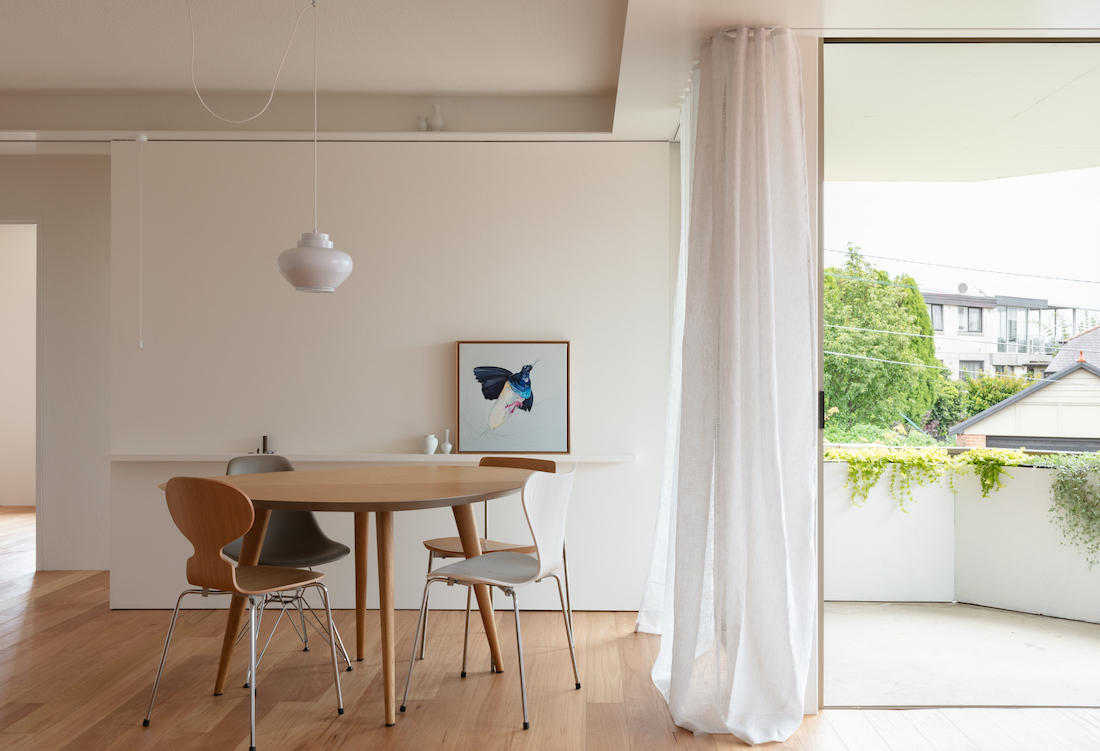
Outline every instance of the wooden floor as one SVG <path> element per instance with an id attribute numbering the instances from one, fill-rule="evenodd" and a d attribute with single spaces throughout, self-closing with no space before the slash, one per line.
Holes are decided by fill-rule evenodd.
<path id="1" fill-rule="evenodd" d="M 529 613 L 523 619 L 532 728 L 522 731 L 511 612 L 500 614 L 507 673 L 490 674 L 484 638 L 474 638 L 468 679 L 459 678 L 462 624 L 458 612 L 433 615 L 426 659 L 418 664 L 411 703 L 394 728 L 383 727 L 380 665 L 377 657 L 357 664 L 354 672 L 341 674 L 347 714 L 337 717 L 327 653 L 319 642 L 306 654 L 290 628 L 282 624 L 258 673 L 258 747 L 264 751 L 328 749 L 428 750 L 581 749 L 598 750 L 722 749 L 744 746 L 730 736 L 697 736 L 675 727 L 649 676 L 659 638 L 633 633 L 633 613 L 576 613 L 576 623 L 582 690 L 575 691 L 560 616 L 554 613 Z M 0 750 L 248 749 L 248 697 L 242 685 L 246 650 L 238 650 L 230 689 L 220 698 L 211 695 L 225 612 L 192 610 L 181 616 L 150 728 L 141 727 L 169 616 L 166 611 L 111 611 L 108 607 L 108 574 L 94 571 L 34 572 L 33 509 L 0 509 Z M 807 718 L 792 739 L 764 747 L 794 751 L 1090 751 L 1100 750 L 1100 711 L 1048 709 L 948 709 L 940 710 L 831 710 Z M 397 619 L 400 690 L 411 644 L 414 613 L 400 610 Z M 345 634 L 353 633 L 353 613 L 340 610 L 337 624 Z"/>

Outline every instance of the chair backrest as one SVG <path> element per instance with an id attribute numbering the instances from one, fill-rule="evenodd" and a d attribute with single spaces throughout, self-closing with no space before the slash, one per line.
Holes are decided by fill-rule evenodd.
<path id="1" fill-rule="evenodd" d="M 556 464 L 554 461 L 516 457 L 497 457 L 487 456 L 480 459 L 479 466 L 491 466 L 498 467 L 515 468 L 552 473 L 556 472 Z"/>
<path id="2" fill-rule="evenodd" d="M 533 472 L 524 483 L 522 494 L 523 506 L 535 545 L 540 567 L 536 580 L 554 571 L 562 565 L 565 529 L 568 504 L 576 468 L 576 464 L 567 472 L 553 473 Z"/>
<path id="3" fill-rule="evenodd" d="M 168 481 L 166 488 L 167 502 L 173 521 L 194 548 L 194 555 L 188 559 L 186 568 L 187 580 L 191 585 L 226 591 L 238 591 L 235 579 L 235 570 L 231 560 L 223 555 L 222 548 L 248 531 L 254 521 L 255 511 L 250 498 L 240 490 L 217 480 L 189 477 L 175 477 Z"/>
<path id="4" fill-rule="evenodd" d="M 226 475 L 251 474 L 284 471 L 294 471 L 295 467 L 285 456 L 274 454 L 250 454 L 232 458 L 227 466 Z"/>

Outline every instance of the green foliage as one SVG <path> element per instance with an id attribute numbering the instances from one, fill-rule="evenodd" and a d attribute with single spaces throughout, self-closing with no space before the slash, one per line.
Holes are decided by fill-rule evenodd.
<path id="1" fill-rule="evenodd" d="M 906 503 L 912 501 L 913 482 L 924 487 L 946 476 L 953 487 L 954 476 L 973 470 L 979 477 L 983 497 L 988 497 L 989 492 L 1005 487 L 1001 476 L 1011 477 L 1003 468 L 1007 466 L 1017 466 L 1028 458 L 1022 451 L 986 448 L 971 449 L 953 457 L 943 448 L 908 448 L 868 447 L 864 448 L 831 448 L 826 451 L 825 460 L 847 462 L 848 473 L 845 487 L 850 490 L 852 504 L 862 506 L 866 501 L 870 491 L 889 467 L 890 495 L 907 514 Z M 1100 531 L 1100 516 L 1098 516 L 1097 530 Z"/>
<path id="2" fill-rule="evenodd" d="M 834 425 L 827 421 L 824 436 L 826 443 L 863 444 L 875 444 L 887 446 L 934 446 L 938 444 L 935 439 L 915 429 L 907 429 L 902 423 L 889 428 L 873 424 L 858 424 L 850 426 L 839 424 Z"/>
<path id="3" fill-rule="evenodd" d="M 1003 468 L 1007 466 L 1017 466 L 1027 460 L 1027 456 L 1022 449 L 1016 450 L 989 448 L 974 448 L 953 457 L 952 461 L 956 468 L 971 467 L 979 479 L 982 497 L 987 497 L 992 490 L 1000 490 L 1005 486 L 1001 476 L 1012 478 Z"/>
<path id="4" fill-rule="evenodd" d="M 941 440 L 946 439 L 948 429 L 955 424 L 964 420 L 968 416 L 964 407 L 965 381 L 953 381 L 941 376 L 935 383 L 935 397 L 931 408 L 924 416 L 924 429 Z"/>
<path id="5" fill-rule="evenodd" d="M 1050 510 L 1054 522 L 1062 532 L 1067 544 L 1078 547 L 1085 556 L 1090 570 L 1100 559 L 1100 453 L 1088 454 L 1066 454 L 1044 457 L 1043 463 L 1049 465 L 1053 470 L 1051 489 L 1052 503 Z"/>
<path id="6" fill-rule="evenodd" d="M 907 337 L 909 353 L 920 363 L 930 366 L 939 367 L 944 364 L 935 356 L 935 344 L 933 338 L 934 332 L 926 304 L 915 280 L 910 275 L 898 275 L 894 281 L 909 286 L 902 289 L 903 293 L 901 304 L 903 309 L 911 316 L 917 332 L 925 337 Z M 915 373 L 914 384 L 908 395 L 908 415 L 915 418 L 924 415 L 932 408 L 937 396 L 937 380 L 945 380 L 943 372 L 927 368 L 911 368 Z"/>
<path id="7" fill-rule="evenodd" d="M 867 448 L 854 449 L 832 448 L 826 451 L 825 460 L 847 462 L 848 472 L 845 487 L 850 490 L 852 503 L 857 506 L 863 506 L 871 490 L 886 470 L 890 468 L 890 493 L 903 512 L 908 513 L 905 503 L 912 500 L 912 488 L 913 482 L 922 487 L 939 480 L 950 462 L 948 452 L 942 448 Z"/>
<path id="8" fill-rule="evenodd" d="M 1036 380 L 1027 378 L 998 376 L 981 376 L 966 381 L 963 399 L 963 410 L 967 419 L 991 407 L 1009 397 L 1035 384 Z"/>
<path id="9" fill-rule="evenodd" d="M 824 350 L 906 363 L 901 365 L 832 355 L 825 355 L 825 382 L 826 406 L 839 409 L 832 421 L 849 428 L 861 424 L 889 425 L 897 421 L 900 413 L 920 417 L 933 405 L 936 390 L 930 384 L 937 371 L 912 365 L 940 364 L 935 358 L 931 340 L 883 332 L 897 332 L 904 334 L 932 333 L 931 324 L 923 301 L 910 276 L 891 281 L 887 273 L 872 266 L 858 252 L 859 248 L 849 245 L 849 253 L 843 266 L 828 269 L 825 279 L 824 306 L 825 327 Z"/>

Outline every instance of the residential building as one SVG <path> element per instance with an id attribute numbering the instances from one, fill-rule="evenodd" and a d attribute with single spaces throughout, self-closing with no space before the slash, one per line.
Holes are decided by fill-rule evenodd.
<path id="1" fill-rule="evenodd" d="M 1100 365 L 1100 326 L 1096 326 L 1073 336 L 1067 338 L 1063 346 L 1044 371 L 1044 377 L 1048 377 L 1070 366 L 1080 360 Z"/>
<path id="2" fill-rule="evenodd" d="M 971 377 L 981 374 L 1000 374 L 1038 378 L 1043 376 L 1065 340 L 1096 324 L 1098 313 L 1092 311 L 1051 304 L 1046 299 L 923 292 L 933 329 L 936 355 L 951 372 L 951 378 Z"/>
<path id="3" fill-rule="evenodd" d="M 970 447 L 1021 448 L 1038 451 L 1083 451 L 1092 452 L 1100 450 L 1100 368 L 1088 362 L 1078 361 L 949 429 L 949 435 L 956 435 L 957 445 Z"/>

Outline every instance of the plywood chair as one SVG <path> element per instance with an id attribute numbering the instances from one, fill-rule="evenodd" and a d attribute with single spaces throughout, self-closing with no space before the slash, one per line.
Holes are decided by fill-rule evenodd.
<path id="1" fill-rule="evenodd" d="M 575 679 L 575 689 L 581 689 L 576 660 L 572 628 L 560 579 L 555 572 L 564 566 L 564 537 L 567 507 L 575 472 L 575 468 L 565 473 L 533 472 L 525 481 L 522 492 L 522 503 L 535 547 L 534 556 L 512 551 L 492 552 L 447 565 L 428 574 L 410 660 L 404 696 L 400 710 L 405 712 L 416 656 L 417 643 L 425 621 L 430 586 L 437 582 L 470 586 L 479 584 L 499 587 L 506 595 L 512 597 L 517 639 L 519 672 L 523 713 L 523 728 L 528 730 L 529 724 L 517 588 L 552 576 L 557 582 Z"/>
<path id="2" fill-rule="evenodd" d="M 319 589 L 324 602 L 330 634 L 333 626 L 327 588 L 321 583 L 322 573 L 299 569 L 269 566 L 235 566 L 223 552 L 223 547 L 249 530 L 255 517 L 253 503 L 243 492 L 221 481 L 201 478 L 175 477 L 166 484 L 167 502 L 173 521 L 194 548 L 194 554 L 186 562 L 187 581 L 194 587 L 181 593 L 176 603 L 143 725 L 148 727 L 160 680 L 182 600 L 187 594 L 229 594 L 247 598 L 249 611 L 249 661 L 251 713 L 250 750 L 256 749 L 256 675 L 257 613 L 267 595 L 310 587 Z M 339 714 L 343 713 L 335 640 L 329 638 Z"/>
<path id="3" fill-rule="evenodd" d="M 431 574 L 436 559 L 457 558 L 465 558 L 460 538 L 456 536 L 427 540 L 423 542 L 429 553 L 427 573 Z M 478 466 L 489 466 L 524 469 L 553 473 L 557 471 L 555 461 L 514 457 L 482 457 Z M 516 544 L 480 538 L 481 553 L 500 552 L 509 552 L 531 554 L 535 553 L 535 546 L 531 544 Z M 466 660 L 471 602 L 471 590 L 467 591 L 465 641 L 464 639 L 462 677 L 466 677 Z M 563 573 L 565 584 L 565 602 L 571 628 L 571 604 L 567 566 L 563 539 Z M 420 660 L 425 656 L 427 606 L 425 606 L 424 627 L 420 643 Z M 483 531 L 487 538 L 488 532 L 488 510 L 486 501 Z"/>

